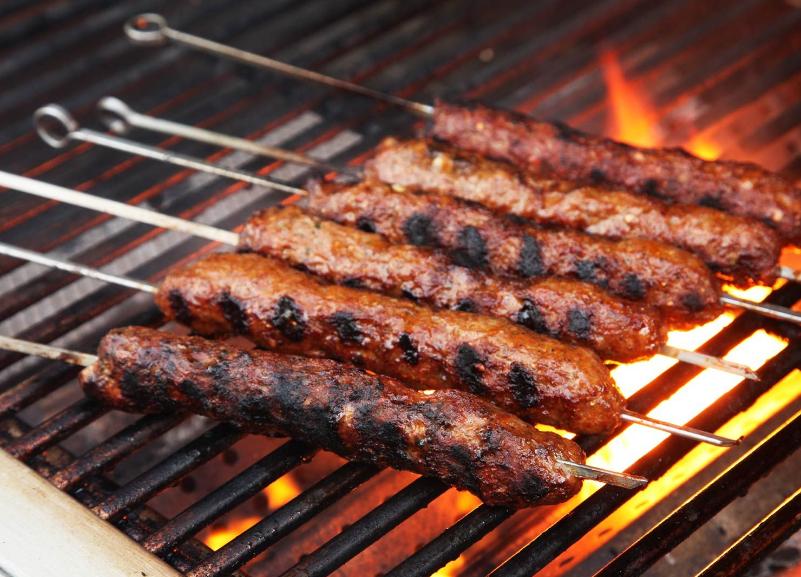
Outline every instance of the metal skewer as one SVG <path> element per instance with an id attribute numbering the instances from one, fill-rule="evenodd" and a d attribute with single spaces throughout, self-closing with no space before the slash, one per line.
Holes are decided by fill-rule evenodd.
<path id="1" fill-rule="evenodd" d="M 265 145 L 249 140 L 143 114 L 132 109 L 123 101 L 115 97 L 105 97 L 97 103 L 104 122 L 115 134 L 125 134 L 134 127 L 232 149 L 331 171 L 354 174 L 356 169 L 330 164 L 286 149 Z"/>
<path id="2" fill-rule="evenodd" d="M 147 46 L 158 46 L 171 42 L 210 54 L 223 57 L 237 62 L 279 72 L 292 77 L 315 82 L 327 86 L 352 92 L 375 99 L 394 106 L 400 106 L 420 116 L 429 117 L 433 115 L 434 107 L 375 90 L 347 81 L 295 66 L 254 53 L 242 50 L 204 38 L 170 28 L 165 18 L 159 14 L 145 13 L 129 19 L 123 27 L 128 38 L 137 44 Z"/>
<path id="3" fill-rule="evenodd" d="M 25 354 L 37 356 L 43 358 L 62 361 L 70 364 L 87 367 L 93 365 L 99 358 L 94 355 L 51 346 L 0 335 L 0 349 Z M 565 460 L 557 459 L 560 464 L 574 476 L 583 479 L 589 479 L 624 488 L 634 489 L 645 485 L 649 482 L 647 478 L 637 475 L 614 471 L 585 464 Z"/>
<path id="4" fill-rule="evenodd" d="M 130 208 L 138 208 L 138 211 L 153 212 L 123 203 L 100 198 L 54 185 L 0 171 L 0 185 L 54 200 L 69 202 L 78 206 L 107 213 L 116 216 L 150 224 L 151 220 L 140 220 L 131 217 Z M 157 292 L 157 287 L 144 282 L 97 271 L 86 266 L 57 259 L 16 247 L 0 243 L 0 254 L 5 254 L 71 272 L 88 276 L 130 288 L 137 288 L 152 293 Z M 729 439 L 695 429 L 663 422 L 643 415 L 627 411 L 621 417 L 625 420 L 695 440 L 699 440 L 718 446 L 731 446 L 737 444 L 740 440 Z M 218 231 L 234 237 L 233 246 L 239 241 L 236 233 L 225 231 Z M 196 224 L 189 221 L 183 221 L 187 225 Z M 78 202 L 67 201 L 67 198 L 77 200 Z M 104 202 L 96 204 L 96 199 Z M 61 194 L 66 191 L 71 194 Z M 173 217 L 169 219 L 182 220 Z"/>

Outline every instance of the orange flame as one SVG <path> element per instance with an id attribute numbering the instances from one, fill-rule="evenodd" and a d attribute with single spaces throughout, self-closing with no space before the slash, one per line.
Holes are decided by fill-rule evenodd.
<path id="1" fill-rule="evenodd" d="M 274 510 L 280 508 L 301 493 L 301 489 L 294 480 L 291 473 L 287 473 L 272 483 L 264 489 L 264 494 L 266 495 L 270 509 Z"/>
<path id="2" fill-rule="evenodd" d="M 213 530 L 202 540 L 208 547 L 216 551 L 260 521 L 261 517 L 248 515 L 234 519 L 221 528 Z M 270 510 L 278 509 L 290 501 L 300 493 L 301 489 L 294 480 L 291 473 L 287 473 L 266 487 L 263 492 L 267 499 Z"/>
<path id="3" fill-rule="evenodd" d="M 661 141 L 657 114 L 644 96 L 637 91 L 625 78 L 617 56 L 612 51 L 606 51 L 601 54 L 600 60 L 601 68 L 607 89 L 608 99 L 608 104 L 611 110 L 610 124 L 607 128 L 607 133 L 615 139 L 635 146 L 652 147 L 657 146 Z"/>
<path id="4" fill-rule="evenodd" d="M 215 551 L 221 548 L 261 520 L 258 516 L 247 516 L 232 521 L 223 528 L 214 530 L 207 536 L 202 541 L 211 549 Z"/>
<path id="5" fill-rule="evenodd" d="M 606 129 L 607 134 L 616 140 L 636 146 L 647 147 L 655 147 L 663 144 L 662 132 L 660 128 L 659 113 L 643 92 L 639 90 L 625 77 L 618 56 L 613 51 L 604 51 L 600 57 L 600 64 L 607 90 L 608 103 L 611 113 Z M 684 146 L 686 150 L 705 160 L 713 160 L 719 158 L 722 153 L 721 147 L 707 136 L 699 133 L 694 135 Z"/>

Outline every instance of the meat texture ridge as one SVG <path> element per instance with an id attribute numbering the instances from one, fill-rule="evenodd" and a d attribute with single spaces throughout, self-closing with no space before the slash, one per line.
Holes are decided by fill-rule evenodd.
<path id="1" fill-rule="evenodd" d="M 459 388 L 481 396 L 531 422 L 548 423 L 581 433 L 608 432 L 617 426 L 624 401 L 602 361 L 592 351 L 537 334 L 506 320 L 471 313 L 433 310 L 408 301 L 344 286 L 330 285 L 278 261 L 253 254 L 215 254 L 170 273 L 159 288 L 155 301 L 166 316 L 180 321 L 204 336 L 243 335 L 262 347 L 288 353 L 346 361 L 382 374 L 387 374 L 419 389 Z"/>
<path id="2" fill-rule="evenodd" d="M 599 136 L 584 133 L 561 123 L 543 122 L 521 114 L 493 109 L 482 105 L 464 106 L 438 102 L 434 113 L 432 134 L 460 148 L 501 160 L 509 161 L 534 173 L 591 184 L 605 184 L 679 203 L 709 206 L 762 222 L 775 228 L 786 241 L 798 244 L 801 234 L 801 192 L 792 182 L 753 163 L 720 160 L 708 161 L 696 157 L 680 148 L 659 148 L 651 149 L 635 147 Z"/>
<path id="3" fill-rule="evenodd" d="M 741 286 L 749 286 L 755 283 L 772 284 L 776 277 L 777 265 L 782 246 L 781 238 L 772 228 L 756 220 L 697 205 L 669 204 L 655 198 L 622 190 L 577 183 L 561 179 L 543 179 L 505 164 L 453 149 L 429 144 L 422 140 L 402 141 L 387 139 L 378 148 L 374 156 L 366 165 L 367 176 L 387 183 L 423 189 L 479 203 L 497 212 L 519 216 L 544 225 L 565 227 L 611 238 L 642 238 L 667 243 L 694 253 L 726 281 Z"/>
<path id="4" fill-rule="evenodd" d="M 501 276 L 513 276 L 529 280 L 554 275 L 573 278 L 593 284 L 624 298 L 643 302 L 659 310 L 668 329 L 691 328 L 715 318 L 722 311 L 718 281 L 705 265 L 694 255 L 666 244 L 642 239 L 611 240 L 571 230 L 542 228 L 492 212 L 481 206 L 445 195 L 401 189 L 376 182 L 367 182 L 346 186 L 329 183 L 311 182 L 303 205 L 310 213 L 369 232 L 379 233 L 394 242 L 442 249 L 455 264 Z"/>
<path id="5" fill-rule="evenodd" d="M 411 390 L 392 378 L 369 374 L 362 370 L 328 360 L 297 357 L 255 350 L 249 351 L 195 337 L 176 336 L 151 329 L 133 327 L 111 331 L 100 343 L 98 362 L 82 371 L 79 379 L 87 395 L 117 409 L 140 413 L 158 413 L 182 409 L 234 424 L 251 433 L 291 437 L 334 452 L 346 458 L 421 473 L 474 493 L 488 504 L 520 507 L 561 502 L 578 492 L 582 481 L 567 473 L 556 459 L 584 463 L 584 454 L 575 443 L 552 433 L 543 432 L 467 392 L 452 390 L 435 391 L 429 394 Z"/>
<path id="6" fill-rule="evenodd" d="M 495 277 L 454 264 L 444 255 L 428 249 L 407 244 L 393 244 L 382 236 L 365 232 L 310 215 L 295 206 L 269 208 L 249 218 L 240 234 L 240 248 L 279 259 L 292 266 L 301 267 L 329 281 L 408 298 L 439 308 L 472 312 L 506 318 L 535 331 L 565 341 L 588 346 L 604 358 L 622 362 L 628 362 L 656 355 L 667 339 L 657 311 L 647 306 L 620 299 L 591 284 L 575 280 L 552 277 L 524 280 Z"/>

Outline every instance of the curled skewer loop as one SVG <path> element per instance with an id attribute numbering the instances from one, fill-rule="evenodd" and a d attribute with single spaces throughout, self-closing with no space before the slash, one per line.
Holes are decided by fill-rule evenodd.
<path id="1" fill-rule="evenodd" d="M 38 134 L 46 143 L 55 148 L 63 148 L 68 145 L 71 140 L 73 135 L 80 127 L 78 123 L 75 119 L 66 109 L 59 105 L 55 104 L 49 104 L 36 110 L 33 116 L 34 125 Z"/>
<path id="2" fill-rule="evenodd" d="M 133 112 L 129 106 L 121 100 L 115 97 L 108 96 L 101 99 L 98 104 L 98 108 L 100 112 L 103 123 L 113 132 L 117 134 L 126 134 L 130 129 L 132 125 L 131 119 Z"/>
<path id="3" fill-rule="evenodd" d="M 148 46 L 156 46 L 165 44 L 168 39 L 166 32 L 168 28 L 166 19 L 161 15 L 154 13 L 144 13 L 128 19 L 124 26 L 124 31 L 127 37 L 137 44 Z"/>

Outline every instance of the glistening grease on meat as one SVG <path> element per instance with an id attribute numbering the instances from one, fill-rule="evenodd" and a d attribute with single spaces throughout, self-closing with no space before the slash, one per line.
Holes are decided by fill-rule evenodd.
<path id="1" fill-rule="evenodd" d="M 428 190 L 479 203 L 497 212 L 519 216 L 543 224 L 560 226 L 612 238 L 641 238 L 667 243 L 692 252 L 728 281 L 743 286 L 759 283 L 772 283 L 775 278 L 781 243 L 778 233 L 761 222 L 701 206 L 669 204 L 648 196 L 567 181 L 536 178 L 507 164 L 492 161 L 449 148 L 433 146 L 421 140 L 401 142 L 387 138 L 367 165 L 367 174 L 384 182 Z"/>
<path id="2" fill-rule="evenodd" d="M 362 370 L 327 360 L 296 357 L 260 351 L 247 351 L 196 337 L 178 337 L 143 327 L 114 330 L 101 340 L 97 362 L 79 375 L 85 394 L 115 408 L 138 413 L 156 413 L 183 410 L 234 423 L 250 433 L 293 437 L 354 460 L 407 470 L 441 479 L 445 483 L 473 492 L 488 504 L 520 507 L 561 502 L 577 492 L 582 482 L 566 472 L 556 459 L 582 463 L 585 457 L 577 444 L 552 433 L 542 432 L 472 395 L 456 390 L 435 391 L 429 394 L 411 390 L 389 377 L 369 375 Z"/>
<path id="3" fill-rule="evenodd" d="M 186 325 L 205 336 L 241 334 L 263 347 L 291 353 L 342 360 L 400 379 L 408 385 L 422 389 L 458 388 L 472 392 L 532 422 L 542 422 L 584 433 L 608 432 L 618 425 L 624 400 L 603 363 L 592 351 L 542 336 L 503 319 L 463 312 L 437 311 L 404 300 L 348 287 L 328 284 L 273 259 L 251 254 L 216 254 L 169 274 L 160 287 L 155 301 L 168 317 L 175 318 L 176 309 L 187 313 Z M 515 377 L 523 371 L 530 377 L 526 381 Z"/>
<path id="4" fill-rule="evenodd" d="M 574 280 L 551 277 L 523 280 L 498 278 L 454 264 L 443 254 L 408 244 L 393 244 L 383 237 L 315 217 L 293 206 L 271 208 L 251 216 L 240 234 L 240 248 L 273 257 L 292 265 L 301 267 L 329 281 L 373 290 L 399 297 L 405 297 L 440 308 L 485 314 L 506 318 L 533 330 L 565 341 L 588 346 L 604 358 L 624 362 L 652 356 L 665 344 L 665 333 L 657 312 L 648 306 L 622 300 L 591 284 Z"/>
<path id="5" fill-rule="evenodd" d="M 659 310 L 667 327 L 675 329 L 690 328 L 716 317 L 721 312 L 719 284 L 707 267 L 694 255 L 663 243 L 639 239 L 613 240 L 566 229 L 546 229 L 515 221 L 473 204 L 446 195 L 399 190 L 377 182 L 367 182 L 346 186 L 315 182 L 308 185 L 309 195 L 304 201 L 306 208 L 314 214 L 370 232 L 377 232 L 394 242 L 441 248 L 453 260 L 471 266 L 459 257 L 467 249 L 462 242 L 465 229 L 471 228 L 480 235 L 484 262 L 478 267 L 498 276 L 514 276 L 529 279 L 552 275 L 571 277 L 596 285 L 624 298 L 645 302 Z"/>
<path id="6" fill-rule="evenodd" d="M 544 122 L 522 115 L 478 105 L 469 107 L 437 102 L 432 129 L 434 136 L 447 141 L 459 148 L 490 157 L 511 162 L 532 172 L 585 183 L 606 184 L 681 203 L 711 206 L 767 224 L 777 229 L 785 240 L 796 243 L 801 239 L 801 192 L 792 182 L 751 163 L 727 161 L 705 161 L 679 149 L 653 149 L 637 148 L 602 137 L 586 134 L 562 124 Z"/>

